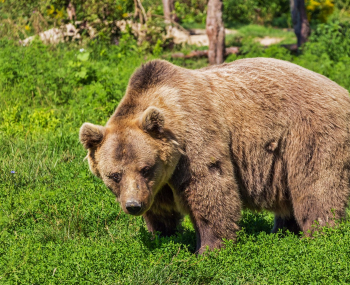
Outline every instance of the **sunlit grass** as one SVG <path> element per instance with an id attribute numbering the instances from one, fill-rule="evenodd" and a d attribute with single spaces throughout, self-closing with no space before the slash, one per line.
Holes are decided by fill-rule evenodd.
<path id="1" fill-rule="evenodd" d="M 233 34 L 226 34 L 226 46 L 241 46 L 243 38 L 245 41 L 251 39 L 256 41 L 258 37 L 261 39 L 266 37 L 273 38 L 277 38 L 282 40 L 278 44 L 296 44 L 296 38 L 294 32 L 290 29 L 282 29 L 250 24 L 252 25 L 238 26 L 234 30 L 237 32 Z"/>

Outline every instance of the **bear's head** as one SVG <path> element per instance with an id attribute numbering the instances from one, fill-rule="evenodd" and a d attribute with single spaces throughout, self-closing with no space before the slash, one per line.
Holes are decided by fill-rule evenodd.
<path id="1" fill-rule="evenodd" d="M 124 118 L 111 118 L 105 127 L 86 123 L 83 124 L 80 130 L 80 141 L 88 151 L 88 159 L 90 170 L 98 177 L 102 179 L 107 187 L 114 193 L 125 212 L 134 215 L 141 215 L 147 211 L 152 205 L 154 198 L 157 193 L 168 181 L 171 177 L 173 173 L 181 155 L 178 144 L 164 127 L 165 119 L 163 112 L 158 108 L 150 106 L 131 120 L 130 117 Z"/>

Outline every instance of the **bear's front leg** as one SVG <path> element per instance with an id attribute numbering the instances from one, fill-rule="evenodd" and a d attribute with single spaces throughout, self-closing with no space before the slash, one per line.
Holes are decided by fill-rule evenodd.
<path id="1" fill-rule="evenodd" d="M 215 249 L 216 248 L 218 249 L 222 247 L 223 242 L 221 234 L 216 231 L 215 227 L 211 225 L 206 221 L 202 219 L 195 219 L 191 217 L 192 220 L 195 228 L 196 234 L 196 248 L 195 252 L 199 254 L 202 254 L 207 248 L 207 247 L 211 250 Z M 235 238 L 235 234 L 232 234 L 231 237 L 233 239 Z"/>
<path id="2" fill-rule="evenodd" d="M 146 212 L 143 216 L 147 226 L 149 232 L 153 233 L 160 232 L 162 236 L 169 236 L 174 235 L 176 231 L 180 226 L 183 215 L 178 212 L 174 201 L 172 189 L 166 184 L 157 194 L 152 205 L 151 209 Z"/>
<path id="3" fill-rule="evenodd" d="M 209 172 L 206 176 L 202 177 L 196 181 L 186 189 L 186 195 L 188 206 L 190 210 L 190 216 L 196 230 L 197 242 L 196 251 L 200 254 L 204 252 L 208 246 L 210 250 L 222 247 L 222 238 L 235 240 L 237 231 L 239 230 L 238 222 L 241 216 L 241 203 L 237 186 L 233 177 L 228 174 L 226 176 L 223 168 L 218 170 L 215 169 Z"/>

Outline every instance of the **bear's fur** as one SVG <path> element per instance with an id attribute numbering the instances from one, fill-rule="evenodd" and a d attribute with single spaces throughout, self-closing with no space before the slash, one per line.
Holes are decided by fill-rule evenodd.
<path id="1" fill-rule="evenodd" d="M 315 220 L 321 226 L 332 225 L 334 219 L 344 218 L 349 196 L 349 146 L 350 101 L 348 92 L 337 84 L 323 76 L 288 62 L 266 58 L 241 59 L 232 63 L 195 70 L 188 70 L 160 60 L 151 61 L 136 71 L 131 78 L 125 95 L 115 112 L 104 127 L 86 123 L 80 129 L 80 140 L 88 151 L 88 158 L 91 171 L 103 180 L 106 185 L 116 196 L 124 211 L 136 215 L 143 215 L 150 232 L 160 231 L 167 236 L 173 234 L 184 214 L 189 214 L 196 231 L 198 252 L 202 253 L 205 247 L 218 248 L 222 245 L 222 238 L 235 239 L 242 208 L 260 210 L 265 209 L 275 213 L 275 223 L 272 233 L 284 228 L 297 233 L 301 231 L 307 234 Z"/>

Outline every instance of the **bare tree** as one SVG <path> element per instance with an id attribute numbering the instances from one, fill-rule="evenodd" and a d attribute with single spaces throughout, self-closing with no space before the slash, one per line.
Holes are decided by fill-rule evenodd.
<path id="1" fill-rule="evenodd" d="M 309 23 L 307 17 L 306 11 L 305 2 L 304 0 L 290 0 L 290 3 L 292 19 L 293 24 L 295 33 L 297 37 L 297 43 L 298 47 L 299 47 L 306 42 L 310 34 L 310 30 Z"/>
<path id="2" fill-rule="evenodd" d="M 206 23 L 206 30 L 209 40 L 209 49 L 208 54 L 209 64 L 213 65 L 214 64 L 219 64 L 224 61 L 225 47 L 225 33 L 224 24 L 222 18 L 222 13 L 223 5 L 222 0 L 209 0 L 208 3 Z"/>
<path id="3" fill-rule="evenodd" d="M 177 18 L 175 13 L 174 0 L 162 0 L 163 4 L 163 10 L 166 24 L 167 23 L 177 22 Z"/>

